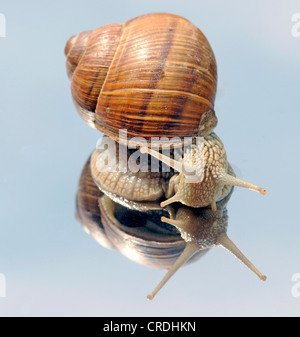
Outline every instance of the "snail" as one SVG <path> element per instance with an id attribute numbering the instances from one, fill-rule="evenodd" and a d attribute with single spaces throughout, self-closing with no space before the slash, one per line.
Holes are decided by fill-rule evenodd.
<path id="1" fill-rule="evenodd" d="M 217 81 L 217 70 L 215 57 L 208 41 L 201 31 L 186 19 L 176 15 L 165 13 L 155 13 L 137 17 L 120 24 L 111 24 L 77 34 L 69 39 L 65 48 L 67 73 L 71 81 L 72 98 L 79 115 L 91 126 L 104 134 L 103 141 L 93 152 L 86 168 L 87 177 L 81 180 L 82 185 L 77 196 L 77 215 L 87 232 L 95 236 L 98 242 L 111 249 L 118 249 L 129 258 L 137 262 L 153 266 L 159 261 L 163 261 L 161 267 L 168 269 L 167 274 L 148 298 L 152 299 L 179 267 L 213 247 L 222 246 L 234 254 L 262 280 L 267 279 L 238 249 L 226 235 L 228 222 L 226 205 L 235 185 L 250 189 L 265 195 L 266 189 L 237 178 L 229 162 L 223 143 L 214 131 L 217 124 L 217 118 L 214 109 Z M 166 252 L 167 259 L 157 255 L 157 251 Z M 87 190 L 90 184 L 93 188 L 92 197 Z M 156 162 L 157 170 L 153 170 L 152 162 Z M 177 247 L 170 255 L 169 249 Z M 157 239 L 157 235 L 162 235 L 163 239 Z M 135 168 L 129 167 L 131 162 Z M 163 166 L 169 168 L 165 172 Z"/>
<path id="2" fill-rule="evenodd" d="M 216 211 L 216 202 L 224 198 L 232 186 L 239 186 L 254 190 L 265 196 L 265 189 L 237 178 L 228 162 L 223 143 L 213 131 L 218 122 L 214 110 L 214 101 L 216 93 L 217 77 L 216 59 L 209 43 L 201 31 L 186 19 L 176 15 L 165 13 L 155 13 L 134 18 L 122 24 L 112 24 L 78 34 L 70 38 L 65 47 L 67 73 L 71 80 L 72 98 L 79 113 L 87 123 L 121 144 L 128 145 L 128 136 L 133 147 L 140 147 L 141 153 L 147 153 L 168 164 L 180 173 L 172 176 L 164 193 L 165 199 L 161 201 L 162 208 L 174 202 L 180 202 L 187 206 L 196 208 L 211 205 L 212 210 Z M 196 137 L 204 137 L 204 163 L 198 157 L 199 149 L 194 143 L 187 154 L 180 162 L 159 154 L 158 149 L 168 147 L 171 141 L 173 149 L 181 147 L 184 139 L 189 139 L 191 144 Z M 195 163 L 201 173 L 197 182 L 191 183 L 185 169 Z M 148 141 L 146 146 L 140 146 L 140 137 Z M 144 195 L 144 200 L 151 200 L 152 196 Z M 126 130 L 125 135 L 119 130 Z M 151 148 L 148 143 L 151 139 Z"/>
<path id="3" fill-rule="evenodd" d="M 194 262 L 200 258 L 212 247 L 220 246 L 230 251 L 258 276 L 264 282 L 267 278 L 247 259 L 227 236 L 228 218 L 226 206 L 232 194 L 232 188 L 225 198 L 217 203 L 217 211 L 213 211 L 208 207 L 197 209 L 179 205 L 176 207 L 172 206 L 162 209 L 138 211 L 125 207 L 109 198 L 98 189 L 92 178 L 89 168 L 90 162 L 90 157 L 82 171 L 78 188 L 77 197 L 77 218 L 88 233 L 96 239 L 104 247 L 118 250 L 129 259 L 149 267 L 167 269 L 168 272 L 152 293 L 148 295 L 148 299 L 152 299 L 178 269 L 187 263 Z M 89 213 L 89 217 L 81 215 Z"/>

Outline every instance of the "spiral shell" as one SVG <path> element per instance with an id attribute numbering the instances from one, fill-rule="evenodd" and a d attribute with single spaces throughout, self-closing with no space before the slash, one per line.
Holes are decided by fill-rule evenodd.
<path id="1" fill-rule="evenodd" d="M 185 137 L 205 134 L 213 129 L 218 122 L 214 112 L 214 101 L 216 92 L 217 76 L 216 61 L 209 43 L 201 31 L 186 19 L 176 15 L 164 13 L 155 13 L 134 18 L 122 24 L 114 24 L 106 25 L 92 31 L 86 31 L 70 38 L 65 48 L 65 53 L 67 57 L 67 71 L 71 79 L 71 90 L 74 103 L 79 113 L 87 123 L 119 142 L 119 129 L 126 129 L 128 137 L 142 136 L 147 139 L 154 137 Z"/>

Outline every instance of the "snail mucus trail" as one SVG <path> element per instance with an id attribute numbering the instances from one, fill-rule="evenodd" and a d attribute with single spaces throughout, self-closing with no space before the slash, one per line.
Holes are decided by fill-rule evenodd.
<path id="1" fill-rule="evenodd" d="M 74 104 L 81 117 L 92 127 L 102 132 L 115 141 L 124 145 L 124 138 L 119 135 L 120 130 L 126 130 L 129 138 L 141 137 L 147 141 L 147 145 L 141 145 L 139 150 L 141 155 L 147 153 L 173 168 L 176 172 L 170 176 L 148 172 L 101 171 L 96 162 L 101 154 L 97 148 L 91 156 L 91 176 L 98 187 L 111 201 L 121 204 L 129 210 L 135 208 L 139 211 L 156 208 L 168 209 L 176 204 L 181 204 L 184 211 L 179 208 L 177 213 L 161 219 L 178 228 L 188 247 L 203 249 L 203 245 L 197 237 L 199 230 L 190 231 L 189 218 L 197 229 L 204 227 L 199 219 L 198 212 L 211 212 L 211 217 L 219 215 L 218 204 L 230 194 L 231 186 L 241 186 L 266 195 L 265 189 L 237 178 L 227 159 L 226 151 L 221 140 L 213 131 L 217 123 L 214 107 L 217 81 L 217 70 L 215 56 L 204 34 L 195 26 L 187 20 L 179 16 L 166 13 L 154 13 L 134 18 L 121 24 L 105 25 L 94 30 L 81 33 L 70 38 L 65 48 L 67 71 L 71 81 L 71 91 Z M 162 146 L 167 145 L 170 138 L 176 138 L 173 147 L 180 148 L 185 137 L 203 137 L 202 152 L 203 156 L 198 157 L 199 150 L 196 144 L 192 144 L 189 150 L 185 152 L 183 161 L 167 157 L 148 145 L 153 137 L 168 139 Z M 216 236 L 214 224 L 212 225 L 214 239 L 210 244 L 224 246 L 238 257 L 264 281 L 265 278 L 237 249 L 229 239 L 220 232 Z M 202 178 L 195 182 L 190 181 L 190 176 L 183 168 L 190 172 L 195 168 Z M 189 258 L 190 253 L 185 253 L 172 270 Z M 125 165 L 119 160 L 119 166 Z M 182 212 L 186 216 L 181 218 Z"/>

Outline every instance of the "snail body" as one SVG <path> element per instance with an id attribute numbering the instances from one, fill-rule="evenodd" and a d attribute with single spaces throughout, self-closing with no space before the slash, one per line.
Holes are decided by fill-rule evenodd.
<path id="1" fill-rule="evenodd" d="M 99 148 L 94 151 L 91 157 L 91 174 L 98 187 L 105 193 L 117 202 L 126 203 L 128 207 L 134 206 L 136 209 L 140 209 L 137 203 L 133 204 L 132 202 L 149 202 L 156 203 L 160 202 L 160 206 L 163 207 L 175 202 L 180 202 L 185 205 L 196 208 L 211 205 L 212 209 L 216 211 L 216 202 L 224 198 L 230 191 L 233 185 L 241 186 L 257 190 L 263 194 L 264 190 L 259 187 L 236 178 L 233 170 L 231 166 L 227 161 L 226 152 L 220 138 L 213 132 L 204 137 L 203 154 L 203 161 L 197 164 L 203 176 L 199 182 L 189 182 L 186 177 L 184 172 L 153 172 L 152 168 L 148 162 L 148 158 L 142 158 L 149 153 L 158 157 L 156 159 L 163 160 L 162 155 L 146 148 L 142 148 L 136 151 L 135 160 L 138 159 L 144 163 L 144 167 L 139 171 L 128 170 L 129 161 L 132 154 L 126 146 L 113 144 L 105 151 L 99 149 L 104 147 L 105 139 L 99 146 Z M 185 153 L 184 160 L 189 164 L 193 162 L 197 162 L 198 156 L 196 149 L 196 145 L 192 145 L 189 152 Z M 110 166 L 105 163 L 108 157 L 116 159 L 112 163 L 115 167 Z M 169 159 L 169 164 L 175 169 L 181 169 L 177 165 L 171 164 Z M 125 156 L 119 153 L 124 152 Z"/>

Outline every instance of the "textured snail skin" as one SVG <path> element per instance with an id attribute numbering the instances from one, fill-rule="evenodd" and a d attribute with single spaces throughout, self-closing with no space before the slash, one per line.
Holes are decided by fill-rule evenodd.
<path id="1" fill-rule="evenodd" d="M 177 176 L 173 176 L 170 181 L 166 193 L 166 198 L 171 198 L 173 202 L 178 201 L 185 205 L 196 208 L 201 207 L 205 207 L 214 202 L 219 201 L 227 196 L 231 190 L 231 186 L 227 185 L 220 181 L 219 177 L 222 172 L 235 176 L 235 174 L 230 164 L 228 163 L 225 149 L 221 140 L 214 132 L 212 132 L 204 138 L 204 163 L 199 163 L 199 170 L 201 170 L 201 165 L 204 165 L 203 170 L 203 180 L 198 183 L 187 183 L 182 172 Z M 192 146 L 192 152 L 186 155 L 187 159 L 184 161 L 192 161 L 193 156 L 197 164 L 196 146 Z M 166 205 L 170 202 L 164 202 Z"/>
<path id="2" fill-rule="evenodd" d="M 104 26 L 94 30 L 81 33 L 71 38 L 67 43 L 65 50 L 67 58 L 67 71 L 71 79 L 71 87 L 73 100 L 81 116 L 91 125 L 118 141 L 119 129 L 126 129 L 128 137 L 141 136 L 147 139 L 151 137 L 185 137 L 205 134 L 211 131 L 218 122 L 213 110 L 216 91 L 217 79 L 216 61 L 212 50 L 207 40 L 201 31 L 187 20 L 179 16 L 165 13 L 156 13 L 138 17 L 127 21 L 123 25 L 114 24 Z"/>
<path id="3" fill-rule="evenodd" d="M 127 149 L 127 157 L 117 161 L 117 172 L 113 171 L 109 165 L 104 166 L 106 158 L 114 156 L 119 159 L 119 146 L 114 146 L 118 153 L 111 153 L 107 149 L 104 153 L 99 149 L 94 150 L 91 159 L 91 176 L 101 191 L 110 197 L 115 194 L 114 201 L 121 203 L 125 200 L 129 201 L 148 201 L 159 202 L 166 198 L 174 198 L 181 203 L 191 207 L 204 207 L 210 205 L 212 200 L 219 201 L 229 194 L 231 186 L 225 185 L 217 179 L 222 171 L 234 176 L 233 170 L 227 161 L 226 152 L 220 138 L 213 132 L 204 138 L 204 176 L 202 181 L 198 183 L 187 183 L 183 173 L 165 172 L 151 172 L 150 164 L 145 172 L 138 171 L 136 173 L 129 170 L 125 171 L 130 153 Z M 195 146 L 193 144 L 191 152 L 186 154 L 185 159 L 186 162 L 192 161 L 192 157 L 196 157 L 197 161 Z M 120 148 L 125 148 L 122 144 Z M 202 161 L 199 165 L 203 165 Z"/>

